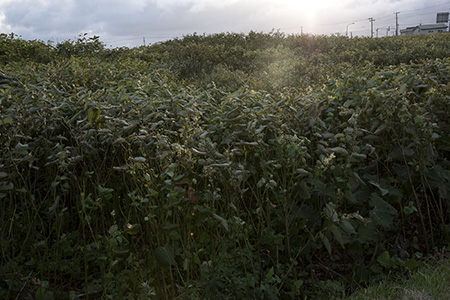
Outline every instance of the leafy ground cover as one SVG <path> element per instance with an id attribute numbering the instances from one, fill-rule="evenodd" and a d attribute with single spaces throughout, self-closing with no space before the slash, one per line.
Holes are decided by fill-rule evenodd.
<path id="1" fill-rule="evenodd" d="M 417 269 L 408 277 L 399 278 L 394 276 L 391 276 L 379 283 L 366 289 L 359 290 L 352 295 L 349 299 L 355 300 L 374 299 L 405 299 L 442 300 L 447 299 L 450 292 L 448 282 L 450 279 L 450 270 L 448 261 L 439 261 L 439 263 L 433 263 Z"/>
<path id="2" fill-rule="evenodd" d="M 98 38 L 85 36 L 53 46 L 37 41 L 26 42 L 12 35 L 1 35 L 0 112 L 0 230 L 0 298 L 11 299 L 235 299 L 341 298 L 390 273 L 401 274 L 422 266 L 425 258 L 448 253 L 450 182 L 450 61 L 449 34 L 379 39 L 348 39 L 344 37 L 285 36 L 279 33 L 263 34 L 253 32 L 246 34 L 194 35 L 147 47 L 106 50 Z"/>

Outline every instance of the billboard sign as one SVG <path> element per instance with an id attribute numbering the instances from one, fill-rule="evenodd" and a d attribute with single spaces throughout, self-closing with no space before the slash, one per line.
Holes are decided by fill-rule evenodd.
<path id="1" fill-rule="evenodd" d="M 445 23 L 449 22 L 449 12 L 445 12 L 441 13 L 437 13 L 436 23 Z"/>

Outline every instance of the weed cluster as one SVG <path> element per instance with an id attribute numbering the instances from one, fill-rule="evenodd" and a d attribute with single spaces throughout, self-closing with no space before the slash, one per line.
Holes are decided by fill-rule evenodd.
<path id="1" fill-rule="evenodd" d="M 0 298 L 73 299 L 298 299 L 304 297 L 340 297 L 389 272 L 411 271 L 422 264 L 422 258 L 449 244 L 450 159 L 450 61 L 447 35 L 370 40 L 252 33 L 244 35 L 191 36 L 148 47 L 129 49 L 105 49 L 96 36 L 52 46 L 2 35 L 0 45 L 16 45 L 18 51 L 2 54 L 0 78 L 0 232 Z M 29 52 L 38 49 L 40 57 L 29 59 Z"/>

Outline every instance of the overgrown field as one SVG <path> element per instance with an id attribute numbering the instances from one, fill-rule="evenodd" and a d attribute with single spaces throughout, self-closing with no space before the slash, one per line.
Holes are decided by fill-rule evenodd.
<path id="1" fill-rule="evenodd" d="M 244 34 L 192 35 L 147 47 L 106 49 L 97 37 L 80 36 L 78 40 L 51 45 L 38 41 L 25 41 L 13 35 L 0 35 L 0 299 L 330 299 L 344 297 L 389 273 L 404 273 L 419 267 L 426 259 L 446 257 L 449 253 L 450 215 L 450 34 L 375 39 L 254 33 Z"/>

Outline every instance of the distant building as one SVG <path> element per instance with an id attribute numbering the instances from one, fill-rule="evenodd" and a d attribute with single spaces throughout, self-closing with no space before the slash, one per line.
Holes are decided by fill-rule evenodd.
<path id="1" fill-rule="evenodd" d="M 420 25 L 412 27 L 407 27 L 406 29 L 400 30 L 401 35 L 423 34 L 432 33 L 436 33 L 447 32 L 448 27 L 446 24 L 440 23 L 438 24 Z"/>

